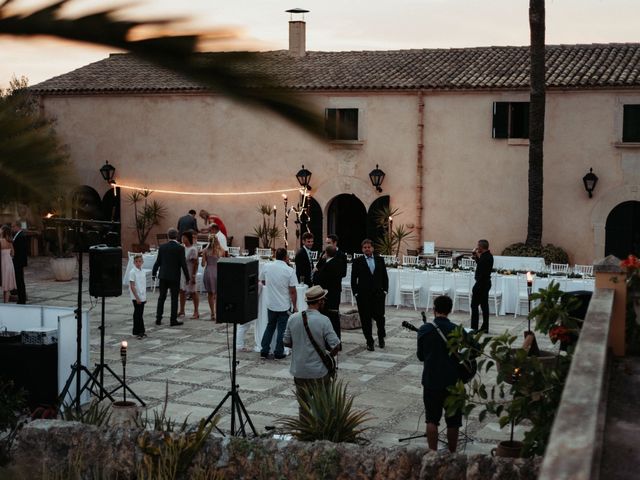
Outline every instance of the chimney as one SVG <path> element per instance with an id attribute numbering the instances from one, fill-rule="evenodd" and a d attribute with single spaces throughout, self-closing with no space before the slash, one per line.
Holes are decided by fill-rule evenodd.
<path id="1" fill-rule="evenodd" d="M 293 8 L 295 9 L 286 10 L 286 12 L 291 14 L 289 24 L 289 55 L 296 57 L 304 57 L 306 54 L 306 23 L 304 20 L 304 14 L 309 12 L 309 10 L 298 8 Z M 301 20 L 294 20 L 294 14 L 303 16 Z"/>

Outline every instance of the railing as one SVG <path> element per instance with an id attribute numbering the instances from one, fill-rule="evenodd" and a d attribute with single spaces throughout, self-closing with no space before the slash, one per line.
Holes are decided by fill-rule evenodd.
<path id="1" fill-rule="evenodd" d="M 624 308 L 626 300 L 626 289 L 618 258 L 608 257 L 595 265 L 596 287 L 588 308 L 564 388 L 540 471 L 539 480 L 599 480 L 600 474 L 607 397 L 610 353 L 619 356 L 624 355 Z"/>

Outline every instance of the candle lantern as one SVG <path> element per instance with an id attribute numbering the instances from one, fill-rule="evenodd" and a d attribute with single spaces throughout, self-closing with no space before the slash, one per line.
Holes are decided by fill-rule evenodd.
<path id="1" fill-rule="evenodd" d="M 126 341 L 122 341 L 121 344 L 120 352 L 123 370 L 123 378 L 122 376 L 123 384 L 123 401 L 126 402 L 126 370 L 127 350 L 128 344 Z"/>

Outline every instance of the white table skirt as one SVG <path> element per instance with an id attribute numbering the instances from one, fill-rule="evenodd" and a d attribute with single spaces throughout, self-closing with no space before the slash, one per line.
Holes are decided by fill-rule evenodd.
<path id="1" fill-rule="evenodd" d="M 514 313 L 518 305 L 518 287 L 516 275 L 497 275 L 497 290 L 502 290 L 502 301 L 498 314 Z M 418 303 L 418 308 L 427 308 L 428 288 L 436 281 L 439 272 L 416 270 L 416 284 L 420 289 L 420 295 Z M 389 291 L 385 302 L 388 306 L 401 304 L 402 299 L 399 290 L 397 269 L 388 269 L 389 281 Z M 566 279 L 562 281 L 561 289 L 568 292 L 582 290 L 593 291 L 595 287 L 595 279 Z M 548 277 L 544 278 L 534 277 L 533 291 L 536 292 L 542 288 L 546 288 L 554 278 Z M 453 298 L 453 272 L 445 272 L 445 287 L 452 289 L 450 294 Z M 490 309 L 493 310 L 493 302 L 490 302 Z"/>
<path id="2" fill-rule="evenodd" d="M 196 277 L 196 290 L 202 294 L 204 291 L 203 278 L 204 268 L 201 264 L 201 259 L 199 256 L 198 261 L 198 271 Z M 147 253 L 143 254 L 143 269 L 152 270 L 154 264 L 157 258 L 157 252 L 152 253 Z M 132 258 L 129 258 L 122 281 L 124 287 L 128 287 L 128 279 L 129 273 L 133 267 L 133 262 Z M 148 283 L 147 289 L 151 289 L 153 285 Z"/>
<path id="3" fill-rule="evenodd" d="M 546 265 L 543 257 L 526 257 L 504 256 L 494 256 L 494 263 L 493 268 L 497 270 L 503 269 L 512 270 L 530 271 L 534 272 L 545 271 Z"/>
<path id="4" fill-rule="evenodd" d="M 261 349 L 261 343 L 263 335 L 268 323 L 268 318 L 267 307 L 265 299 L 268 286 L 259 284 L 259 293 L 258 316 L 256 320 L 238 326 L 237 342 L 236 347 L 239 348 L 245 347 L 244 337 L 246 332 L 250 325 L 254 324 L 254 345 L 250 347 L 258 353 Z M 296 286 L 297 296 L 297 306 L 299 312 L 307 308 L 305 297 L 305 293 L 308 287 L 305 284 Z M 271 344 L 271 350 L 275 350 L 276 336 L 274 333 Z M 288 354 L 288 349 L 285 348 L 285 353 Z"/>

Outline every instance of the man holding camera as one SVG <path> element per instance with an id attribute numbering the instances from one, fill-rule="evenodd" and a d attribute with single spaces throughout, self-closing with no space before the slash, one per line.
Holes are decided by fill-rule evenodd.
<path id="1" fill-rule="evenodd" d="M 473 250 L 472 255 L 476 263 L 475 278 L 475 283 L 472 290 L 471 309 L 471 329 L 478 331 L 479 314 L 478 307 L 482 309 L 483 321 L 480 330 L 488 334 L 489 329 L 489 302 L 488 298 L 491 287 L 491 277 L 494 261 L 493 256 L 489 250 L 489 241 L 482 239 L 477 242 L 477 247 Z"/>

